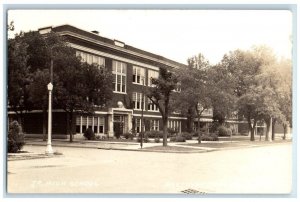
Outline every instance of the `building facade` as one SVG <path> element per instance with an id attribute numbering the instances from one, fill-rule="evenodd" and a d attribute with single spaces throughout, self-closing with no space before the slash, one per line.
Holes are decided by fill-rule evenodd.
<path id="1" fill-rule="evenodd" d="M 162 118 L 158 109 L 145 95 L 146 89 L 152 87 L 151 78 L 158 78 L 160 68 L 166 68 L 170 70 L 181 67 L 187 67 L 185 65 L 166 58 L 128 45 L 123 42 L 103 37 L 96 31 L 89 32 L 70 25 L 62 25 L 55 27 L 47 27 L 39 29 L 39 33 L 43 35 L 52 32 L 54 32 L 64 37 L 72 48 L 76 49 L 76 55 L 81 57 L 82 61 L 90 64 L 96 63 L 111 72 L 113 76 L 112 90 L 113 94 L 112 100 L 104 108 L 96 110 L 93 115 L 78 114 L 74 117 L 73 122 L 72 130 L 76 133 L 75 138 L 82 138 L 85 131 L 90 127 L 98 136 L 113 137 L 117 134 L 122 134 L 130 132 L 141 133 L 142 127 L 146 131 L 154 130 L 159 131 L 163 130 Z M 33 136 L 40 136 L 43 132 L 43 115 L 41 110 L 32 110 L 24 114 L 23 128 L 28 137 Z M 67 134 L 69 130 L 67 122 L 68 118 L 66 113 L 60 109 L 53 109 L 53 138 L 67 138 Z M 187 118 L 179 113 L 173 113 L 169 115 L 168 128 L 172 129 L 178 133 L 187 131 Z M 234 133 L 248 134 L 248 124 L 244 121 L 238 121 L 238 117 L 231 117 L 225 120 Z M 212 122 L 213 110 L 209 109 L 203 112 L 200 121 L 200 127 L 208 128 Z M 257 126 L 256 134 L 260 134 L 264 132 L 264 124 Z M 193 130 L 197 131 L 197 119 L 192 122 Z M 14 112 L 8 112 L 10 120 L 14 119 Z M 174 93 L 179 93 L 180 89 L 176 89 Z M 140 120 L 143 116 L 144 124 Z"/>
<path id="2" fill-rule="evenodd" d="M 95 111 L 94 115 L 89 115 L 77 114 L 73 121 L 76 135 L 79 139 L 88 128 L 92 128 L 95 133 L 101 136 L 105 136 L 112 137 L 119 133 L 135 132 L 139 133 L 142 129 L 142 123 L 141 118 L 143 113 L 144 121 L 144 130 L 162 130 L 163 126 L 160 112 L 156 106 L 146 97 L 145 93 L 146 89 L 152 87 L 151 78 L 158 78 L 159 74 L 159 69 L 162 67 L 170 69 L 187 66 L 177 62 L 163 57 L 128 45 L 120 41 L 102 37 L 96 31 L 90 32 L 68 25 L 62 25 L 62 26 L 42 28 L 38 30 L 40 34 L 46 34 L 50 32 L 54 32 L 66 38 L 70 46 L 76 50 L 76 55 L 81 57 L 83 62 L 91 63 L 97 63 L 113 73 L 113 99 L 108 103 L 106 108 Z M 54 109 L 53 114 L 53 135 L 56 136 L 67 134 L 66 124 L 67 116 L 62 110 Z M 26 113 L 24 124 L 26 134 L 38 134 L 42 133 L 42 127 L 36 126 L 42 123 L 32 125 L 32 119 L 36 119 L 43 120 L 38 118 L 41 114 L 38 111 Z M 186 118 L 179 113 L 174 113 L 169 116 L 168 127 L 180 132 L 186 131 Z"/>

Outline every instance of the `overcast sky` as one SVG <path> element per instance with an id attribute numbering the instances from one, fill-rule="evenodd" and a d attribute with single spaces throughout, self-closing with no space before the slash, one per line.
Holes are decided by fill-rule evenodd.
<path id="1" fill-rule="evenodd" d="M 13 20 L 15 25 L 15 33 L 22 31 L 36 30 L 50 25 L 55 26 L 65 24 L 69 24 L 87 31 L 98 30 L 101 36 L 122 41 L 127 44 L 168 58 L 186 64 L 188 58 L 201 52 L 212 64 L 219 62 L 222 58 L 224 54 L 236 49 L 248 49 L 255 45 L 267 45 L 271 47 L 279 57 L 291 58 L 292 13 L 288 11 L 270 10 L 258 11 L 243 10 L 239 11 L 227 10 L 118 10 L 10 10 L 8 13 L 8 22 Z"/>

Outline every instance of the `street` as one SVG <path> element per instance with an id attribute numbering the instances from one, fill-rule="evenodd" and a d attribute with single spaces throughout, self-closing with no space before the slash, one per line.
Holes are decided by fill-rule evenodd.
<path id="1" fill-rule="evenodd" d="M 53 149 L 64 154 L 59 156 L 27 160 L 8 161 L 8 193 L 173 193 L 178 194 L 185 190 L 190 189 L 204 194 L 209 193 L 215 194 L 220 193 L 243 194 L 260 193 L 269 194 L 290 193 L 292 186 L 292 143 L 250 148 L 218 151 L 201 153 L 192 153 L 188 154 L 148 152 L 124 151 L 84 148 L 57 147 Z M 38 146 L 25 146 L 24 150 L 39 153 L 44 153 L 46 147 Z"/>

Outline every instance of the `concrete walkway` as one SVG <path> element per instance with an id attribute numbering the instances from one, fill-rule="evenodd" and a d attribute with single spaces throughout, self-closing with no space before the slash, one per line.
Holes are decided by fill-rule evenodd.
<path id="1" fill-rule="evenodd" d="M 86 148 L 90 148 L 112 150 L 119 150 L 136 151 L 159 152 L 184 153 L 194 153 L 214 151 L 218 150 L 242 148 L 268 145 L 273 143 L 257 140 L 254 142 L 250 142 L 249 137 L 245 136 L 236 136 L 231 139 L 222 137 L 219 141 L 202 141 L 201 145 L 198 145 L 198 140 L 188 140 L 185 142 L 168 142 L 168 146 L 172 147 L 176 147 L 187 148 L 180 150 L 176 151 L 162 150 L 157 150 L 156 147 L 162 146 L 162 142 L 158 143 L 151 142 L 147 143 L 143 143 L 143 148 L 141 149 L 140 143 L 132 141 L 133 142 L 121 142 L 112 140 L 110 141 L 101 141 L 79 140 L 74 140 L 71 144 L 68 139 L 56 139 L 52 140 L 52 145 L 54 152 L 56 147 L 65 147 Z M 31 145 L 46 146 L 47 142 L 40 139 L 26 139 L 26 145 Z M 278 138 L 274 143 L 283 143 L 290 142 L 290 140 L 283 141 Z"/>

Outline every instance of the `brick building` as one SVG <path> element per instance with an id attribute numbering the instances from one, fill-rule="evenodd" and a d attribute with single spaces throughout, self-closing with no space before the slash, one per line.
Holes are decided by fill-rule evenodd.
<path id="1" fill-rule="evenodd" d="M 76 54 L 81 57 L 84 62 L 90 63 L 98 63 L 113 73 L 113 98 L 104 109 L 96 110 L 93 116 L 87 115 L 77 114 L 73 121 L 74 125 L 73 130 L 77 132 L 75 137 L 81 137 L 87 128 L 92 128 L 96 134 L 111 137 L 118 131 L 122 133 L 131 132 L 134 128 L 137 133 L 141 131 L 141 118 L 142 110 L 145 122 L 144 127 L 145 130 L 162 130 L 162 123 L 161 116 L 157 108 L 146 96 L 142 96 L 146 89 L 151 87 L 151 78 L 157 78 L 159 74 L 159 68 L 164 67 L 170 69 L 187 66 L 177 62 L 163 57 L 131 46 L 117 40 L 108 39 L 101 36 L 96 31 L 90 32 L 68 25 L 53 27 L 47 27 L 39 29 L 40 34 L 46 34 L 52 31 L 66 38 L 70 46 L 76 50 Z M 40 110 L 33 111 L 27 113 L 24 117 L 24 131 L 28 134 L 33 135 L 42 133 L 42 115 Z M 57 109 L 53 109 L 53 137 L 57 137 L 66 138 L 67 131 L 66 124 L 67 119 L 66 114 L 63 110 Z M 186 130 L 186 118 L 178 113 L 174 113 L 169 116 L 168 127 L 181 132 Z M 212 110 L 207 110 L 201 120 L 204 124 L 212 121 Z"/>

